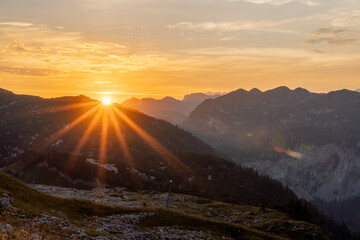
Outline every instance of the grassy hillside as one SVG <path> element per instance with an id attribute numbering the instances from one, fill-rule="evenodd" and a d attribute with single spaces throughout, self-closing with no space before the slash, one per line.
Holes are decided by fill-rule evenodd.
<path id="1" fill-rule="evenodd" d="M 144 203 L 146 192 L 138 192 L 129 201 L 141 203 L 142 207 L 128 207 L 102 204 L 80 199 L 68 199 L 55 197 L 38 191 L 23 183 L 0 172 L 0 233 L 13 239 L 20 239 L 31 236 L 46 237 L 46 239 L 80 239 L 86 237 L 91 239 L 98 236 L 113 237 L 120 239 L 130 239 L 131 235 L 147 239 L 181 239 L 193 237 L 197 239 L 325 239 L 318 227 L 304 222 L 291 220 L 281 213 L 274 210 L 226 204 L 184 195 L 175 195 L 171 198 L 186 199 L 182 201 L 174 201 L 169 209 L 155 204 L 159 200 L 148 198 Z M 125 190 L 119 198 L 126 198 L 127 193 Z"/>

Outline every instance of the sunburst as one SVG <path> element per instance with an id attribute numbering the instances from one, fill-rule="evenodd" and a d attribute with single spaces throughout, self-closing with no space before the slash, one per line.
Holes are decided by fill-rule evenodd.
<path id="1" fill-rule="evenodd" d="M 101 133 L 98 160 L 99 158 L 99 164 L 97 174 L 97 179 L 102 183 L 106 183 L 106 171 L 101 167 L 107 163 L 107 157 L 108 145 L 109 131 L 113 131 L 120 144 L 121 149 L 127 165 L 130 167 L 134 167 L 134 160 L 130 152 L 128 145 L 121 128 L 119 122 L 125 123 L 167 162 L 169 166 L 179 168 L 191 175 L 195 175 L 192 169 L 183 162 L 157 140 L 137 124 L 128 116 L 123 111 L 118 104 L 112 104 L 111 99 L 105 97 L 101 102 L 97 102 L 96 106 L 92 106 L 92 108 L 78 117 L 61 129 L 53 134 L 42 146 L 47 147 L 61 137 L 70 133 L 73 128 L 90 117 L 92 118 L 84 133 L 83 134 L 72 151 L 73 155 L 64 163 L 64 170 L 69 171 L 74 165 L 74 161 L 76 161 L 76 154 L 79 154 L 86 145 L 92 133 L 97 126 L 101 126 Z M 46 110 L 52 112 L 67 111 L 76 108 L 91 106 L 93 103 L 83 103 L 79 104 L 74 104 Z"/>
<path id="2" fill-rule="evenodd" d="M 110 98 L 104 98 L 102 101 L 103 104 L 106 105 L 110 105 L 112 102 Z"/>

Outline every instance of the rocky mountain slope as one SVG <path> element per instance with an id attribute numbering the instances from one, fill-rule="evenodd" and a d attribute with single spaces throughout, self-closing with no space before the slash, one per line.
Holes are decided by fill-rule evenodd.
<path id="1" fill-rule="evenodd" d="M 174 124 L 179 124 L 183 122 L 194 108 L 199 104 L 206 99 L 214 98 L 220 96 L 219 94 L 212 94 L 210 95 L 202 93 L 193 93 L 184 96 L 183 100 L 178 100 L 171 97 L 166 97 L 159 100 L 151 98 L 145 98 L 141 99 L 133 98 L 128 99 L 123 102 L 122 105 L 138 110 L 156 118 L 163 119 L 170 122 Z"/>
<path id="2" fill-rule="evenodd" d="M 304 89 L 299 88 L 292 90 L 285 87 L 280 87 L 275 89 L 264 92 L 254 89 L 250 91 L 238 90 L 221 97 L 203 102 L 190 115 L 184 123 L 185 128 L 201 137 L 217 149 L 225 152 L 236 162 L 246 166 L 254 168 L 282 182 L 296 192 L 298 196 L 310 200 L 341 201 L 360 197 L 360 93 L 354 91 L 344 90 L 336 91 L 325 94 L 311 93 Z"/>
<path id="3" fill-rule="evenodd" d="M 7 239 L 137 239 L 291 239 L 326 239 L 322 232 L 317 226 L 304 222 L 291 220 L 284 214 L 275 210 L 244 206 L 231 205 L 190 196 L 173 194 L 168 208 L 164 208 L 166 194 L 154 192 L 134 192 L 119 188 L 113 189 L 99 189 L 91 191 L 37 185 L 33 186 L 46 194 L 42 193 L 0 172 L 0 235 Z M 50 195 L 60 196 L 64 198 L 55 197 Z"/>
<path id="4" fill-rule="evenodd" d="M 286 157 L 282 157 L 277 161 L 271 161 L 257 160 L 245 163 L 244 165 L 257 169 L 270 175 L 287 185 L 296 192 L 298 196 L 310 200 L 314 200 L 318 199 L 330 201 L 340 201 L 355 198 L 360 196 L 360 156 L 356 154 L 353 149 L 342 148 L 335 144 L 328 144 L 317 148 L 306 154 L 303 154 L 301 158 Z M 295 149 L 295 151 L 301 152 L 301 149 Z"/>

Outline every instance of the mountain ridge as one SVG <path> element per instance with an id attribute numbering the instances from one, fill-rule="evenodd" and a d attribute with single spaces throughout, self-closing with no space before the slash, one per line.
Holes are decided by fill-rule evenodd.
<path id="1" fill-rule="evenodd" d="M 357 160 L 360 156 L 360 93 L 345 89 L 324 94 L 312 93 L 304 89 L 299 88 L 292 90 L 286 87 L 280 87 L 264 92 L 253 92 L 240 89 L 223 96 L 204 102 L 197 107 L 184 122 L 183 127 L 206 141 L 216 149 L 225 153 L 234 161 L 244 166 L 253 168 L 278 180 L 296 192 L 299 196 L 308 200 L 341 201 L 360 196 L 359 186 L 360 182 L 360 166 Z"/>

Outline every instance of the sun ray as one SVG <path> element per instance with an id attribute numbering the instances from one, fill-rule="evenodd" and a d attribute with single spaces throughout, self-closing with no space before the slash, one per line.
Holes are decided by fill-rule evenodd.
<path id="1" fill-rule="evenodd" d="M 110 112 L 110 121 L 111 119 L 112 126 L 115 131 L 115 133 L 119 142 L 125 158 L 126 164 L 129 166 L 133 166 L 134 164 L 132 156 L 130 152 L 126 141 L 125 140 L 118 122 L 116 119 L 113 108 L 112 108 Z"/>
<path id="2" fill-rule="evenodd" d="M 101 165 L 107 163 L 107 157 L 108 137 L 109 117 L 109 109 L 105 109 L 103 113 L 102 120 L 101 138 L 100 145 L 99 158 L 99 162 L 97 172 L 97 179 L 98 177 L 100 183 L 105 183 L 106 181 L 106 169 Z"/>
<path id="3" fill-rule="evenodd" d="M 81 103 L 69 104 L 65 105 L 67 106 L 54 107 L 46 108 L 38 110 L 38 111 L 43 112 L 48 112 L 52 113 L 66 111 L 75 109 L 85 107 L 99 105 L 99 102 L 97 101 L 94 101 L 90 102 Z"/>
<path id="4" fill-rule="evenodd" d="M 66 172 L 70 171 L 73 165 L 73 162 L 76 158 L 75 154 L 81 153 L 80 152 L 89 138 L 90 135 L 94 129 L 100 118 L 103 113 L 103 109 L 101 108 L 96 114 L 92 120 L 91 121 L 88 127 L 76 146 L 75 147 L 73 151 L 71 156 L 67 160 L 64 165 L 62 169 Z"/>
<path id="5" fill-rule="evenodd" d="M 96 105 L 98 106 L 95 106 L 91 109 L 86 112 L 74 120 L 63 128 L 59 130 L 52 135 L 44 142 L 40 145 L 41 148 L 45 148 L 54 142 L 69 131 L 83 121 L 89 117 L 97 111 L 100 107 L 100 105 Z"/>
<path id="6" fill-rule="evenodd" d="M 86 131 L 83 135 L 74 149 L 73 152 L 74 153 L 76 154 L 80 152 L 85 144 L 89 138 L 90 135 L 94 129 L 104 111 L 102 108 L 96 113 L 96 114 L 94 118 L 93 118 Z"/>
<path id="7" fill-rule="evenodd" d="M 116 116 L 115 116 L 113 107 L 112 106 L 110 113 L 111 126 L 115 132 L 115 133 L 120 144 L 120 146 L 123 152 L 126 166 L 129 166 L 130 168 L 135 167 L 134 160 L 133 156 L 131 154 L 127 143 L 122 133 L 122 131 L 118 121 L 117 120 Z M 143 184 L 140 176 L 139 175 L 135 175 L 135 177 L 133 180 L 138 187 L 139 185 L 139 188 L 142 188 Z"/>
<path id="8" fill-rule="evenodd" d="M 109 115 L 109 111 L 107 110 L 105 110 L 103 114 L 102 122 L 101 139 L 100 146 L 100 150 L 99 159 L 101 164 L 106 163 L 107 146 L 108 134 Z"/>
<path id="9" fill-rule="evenodd" d="M 194 171 L 177 157 L 172 153 L 168 150 L 160 143 L 154 138 L 151 136 L 128 117 L 123 113 L 116 107 L 114 109 L 116 115 L 117 115 L 129 125 L 133 130 L 151 146 L 163 159 L 169 163 L 173 163 L 173 164 L 177 165 L 187 172 L 193 174 L 191 175 L 195 175 Z"/>

